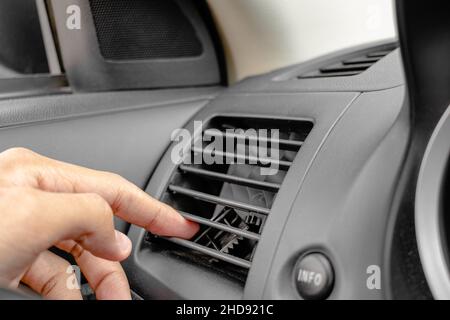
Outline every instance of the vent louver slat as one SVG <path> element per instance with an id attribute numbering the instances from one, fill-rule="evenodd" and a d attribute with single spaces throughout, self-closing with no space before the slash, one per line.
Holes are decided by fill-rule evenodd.
<path id="1" fill-rule="evenodd" d="M 166 238 L 166 240 L 187 248 L 192 249 L 218 259 L 232 264 L 240 267 L 248 269 L 251 267 L 251 263 L 247 260 L 230 255 L 214 249 L 211 249 L 202 245 L 200 245 L 194 242 L 188 241 L 183 239 L 173 238 Z"/>
<path id="2" fill-rule="evenodd" d="M 371 67 L 380 60 L 386 56 L 396 48 L 396 46 L 391 46 L 390 48 L 381 50 L 369 51 L 359 56 L 352 58 L 342 60 L 338 62 L 301 75 L 296 78 L 300 79 L 317 78 L 339 77 L 352 76 L 357 75 L 365 71 Z"/>
<path id="3" fill-rule="evenodd" d="M 195 198 L 195 199 L 199 200 L 230 207 L 251 212 L 255 212 L 263 214 L 268 215 L 270 211 L 269 209 L 255 206 L 247 204 L 232 200 L 226 199 L 201 192 L 192 190 L 178 186 L 170 185 L 168 189 L 174 194 L 179 193 L 186 196 Z"/>
<path id="4" fill-rule="evenodd" d="M 328 73 L 351 72 L 361 72 L 369 68 L 372 64 L 370 63 L 366 63 L 352 64 L 346 65 L 342 63 L 342 64 L 330 66 L 323 68 L 320 69 L 320 72 L 325 74 Z"/>
<path id="5" fill-rule="evenodd" d="M 170 253 L 180 258 L 186 259 L 193 263 L 227 275 L 240 282 L 244 283 L 268 215 L 270 215 L 272 205 L 287 173 L 313 126 L 312 121 L 285 119 L 249 118 L 233 116 L 228 117 L 220 116 L 210 120 L 202 133 L 201 145 L 192 141 L 189 161 L 181 163 L 172 176 L 162 200 L 171 205 L 189 220 L 196 222 L 200 225 L 200 230 L 191 240 L 158 237 L 149 233 L 146 240 L 165 249 L 170 244 Z M 223 147 L 232 141 L 232 149 L 228 148 L 224 151 L 208 148 L 210 141 L 220 141 Z M 211 164 L 193 162 L 196 156 L 213 157 L 218 161 Z M 274 129 L 278 131 L 278 135 L 260 134 L 260 129 L 267 129 L 266 133 Z M 263 169 L 277 169 L 269 174 L 263 174 Z M 251 130 L 257 134 L 247 134 Z M 265 150 L 262 155 L 258 150 Z"/>
<path id="6" fill-rule="evenodd" d="M 380 50 L 378 51 L 372 52 L 367 54 L 367 57 L 372 57 L 381 58 L 385 56 L 391 52 L 393 50 Z"/>
<path id="7" fill-rule="evenodd" d="M 376 57 L 370 57 L 366 56 L 364 57 L 359 57 L 351 59 L 345 60 L 342 62 L 344 65 L 361 64 L 373 64 L 375 63 L 380 59 Z"/>
<path id="8" fill-rule="evenodd" d="M 232 227 L 231 226 L 215 222 L 211 220 L 206 219 L 190 214 L 182 212 L 179 213 L 187 219 L 198 223 L 204 225 L 219 229 L 223 231 L 229 232 L 252 240 L 256 240 L 259 241 L 260 239 L 260 235 L 256 233 L 250 232 L 240 229 Z"/>
<path id="9" fill-rule="evenodd" d="M 250 141 L 254 141 L 256 140 L 259 142 L 273 142 L 272 139 L 266 137 L 246 136 L 242 134 L 240 134 L 224 132 L 220 136 L 222 136 L 226 138 L 247 139 Z M 277 139 L 277 143 L 282 146 L 287 148 L 292 147 L 294 151 L 295 150 L 301 147 L 303 143 L 303 141 L 295 141 L 283 139 Z M 215 136 L 215 137 L 219 136 L 218 133 L 217 131 L 209 130 L 205 130 L 204 134 L 206 135 L 204 136 Z"/>
<path id="10" fill-rule="evenodd" d="M 236 184 L 254 188 L 258 188 L 270 191 L 277 192 L 281 186 L 280 184 L 267 182 L 244 178 L 242 177 L 225 174 L 215 172 L 198 168 L 188 166 L 184 165 L 180 165 L 179 169 L 184 172 L 193 174 L 206 176 L 212 179 L 216 179 L 222 181 Z"/>
<path id="11" fill-rule="evenodd" d="M 227 160 L 238 161 L 242 160 L 242 161 L 246 162 L 269 163 L 277 165 L 283 168 L 288 168 L 292 165 L 292 161 L 281 160 L 264 157 L 258 157 L 258 156 L 236 153 L 232 153 L 228 152 L 207 150 L 199 149 L 194 147 L 192 152 L 198 153 L 205 154 L 212 157 L 217 156 L 227 159 Z"/>

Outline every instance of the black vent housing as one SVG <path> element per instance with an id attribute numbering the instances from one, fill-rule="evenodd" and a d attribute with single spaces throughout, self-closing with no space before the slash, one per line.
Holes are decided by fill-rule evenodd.
<path id="1" fill-rule="evenodd" d="M 162 201 L 172 206 L 188 219 L 200 223 L 200 231 L 190 240 L 174 238 L 163 238 L 147 233 L 146 240 L 151 242 L 153 249 L 156 245 L 164 251 L 195 264 L 223 274 L 244 284 L 248 271 L 251 266 L 254 253 L 273 203 L 284 178 L 306 138 L 313 127 L 312 121 L 304 120 L 252 118 L 229 116 L 221 116 L 212 118 L 202 132 L 202 136 L 212 141 L 221 141 L 224 147 L 227 143 L 234 144 L 234 150 L 221 151 L 208 149 L 204 138 L 198 143 L 192 143 L 190 152 L 191 160 L 207 155 L 222 159 L 223 163 L 205 164 L 180 164 L 170 180 Z M 278 148 L 278 158 L 274 158 L 275 154 L 268 153 L 266 157 L 255 152 L 255 146 Z M 279 169 L 274 175 L 263 175 L 261 169 L 270 167 Z M 270 130 L 279 129 L 278 145 L 272 137 Z M 257 129 L 257 135 L 245 135 L 247 129 Z M 259 134 L 259 129 L 268 129 L 269 134 L 265 136 Z M 226 129 L 243 129 L 231 133 Z"/>
<path id="2" fill-rule="evenodd" d="M 356 56 L 345 58 L 341 60 L 320 68 L 316 70 L 303 74 L 297 77 L 298 79 L 319 78 L 339 77 L 354 76 L 359 74 L 365 71 L 371 67 L 380 60 L 396 49 L 397 45 L 393 45 L 388 47 L 375 49 Z"/>

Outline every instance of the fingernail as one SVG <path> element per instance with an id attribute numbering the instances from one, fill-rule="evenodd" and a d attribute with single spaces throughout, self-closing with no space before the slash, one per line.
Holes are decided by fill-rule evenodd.
<path id="1" fill-rule="evenodd" d="M 116 230 L 115 232 L 116 242 L 118 246 L 121 253 L 126 254 L 128 255 L 131 251 L 132 247 L 132 243 L 130 239 L 124 234 L 121 232 Z"/>
<path id="2" fill-rule="evenodd" d="M 187 237 L 185 238 L 190 239 L 198 232 L 200 228 L 199 224 L 196 223 L 188 220 L 187 221 L 188 228 L 191 230 L 186 230 L 187 236 Z"/>

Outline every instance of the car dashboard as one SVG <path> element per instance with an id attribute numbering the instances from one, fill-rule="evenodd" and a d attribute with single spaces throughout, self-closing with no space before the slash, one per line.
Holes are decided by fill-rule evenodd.
<path id="1" fill-rule="evenodd" d="M 302 64 L 247 79 L 222 91 L 193 116 L 185 128 L 192 136 L 186 153 L 193 157 L 209 152 L 203 138 L 216 129 L 224 133 L 226 128 L 280 128 L 280 174 L 265 177 L 261 175 L 261 164 L 229 165 L 224 160 L 222 165 L 187 164 L 172 162 L 177 143 L 173 142 L 162 158 L 145 189 L 149 194 L 173 206 L 188 218 L 202 225 L 201 231 L 191 240 L 157 237 L 133 225 L 129 232 L 135 248 L 131 257 L 125 264 L 133 288 L 144 298 L 223 299 L 296 299 L 300 298 L 373 299 L 402 296 L 396 289 L 403 285 L 416 285 L 413 294 L 426 295 L 427 290 L 419 262 L 416 270 L 409 270 L 416 275 L 415 284 L 406 281 L 408 275 L 397 272 L 396 268 L 419 258 L 415 246 L 409 246 L 394 236 L 393 231 L 397 226 L 390 213 L 394 193 L 409 141 L 409 116 L 401 58 L 397 42 L 383 42 L 342 51 Z M 328 261 L 327 286 L 323 291 L 308 296 L 298 285 L 298 263 L 312 255 Z M 376 289 L 367 284 L 373 271 L 382 270 L 382 281 Z M 235 154 L 214 154 L 223 158 L 236 158 Z M 197 122 L 204 124 L 199 130 Z"/>

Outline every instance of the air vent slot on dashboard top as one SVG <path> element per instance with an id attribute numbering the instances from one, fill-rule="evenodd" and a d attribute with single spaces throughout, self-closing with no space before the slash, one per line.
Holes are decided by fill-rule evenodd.
<path id="1" fill-rule="evenodd" d="M 337 77 L 341 77 L 352 76 L 357 75 L 365 71 L 371 67 L 380 60 L 396 49 L 396 45 L 394 45 L 380 49 L 372 50 L 358 56 L 346 59 L 330 64 L 326 66 L 310 72 L 297 76 L 298 79 L 319 78 Z"/>
<path id="2" fill-rule="evenodd" d="M 189 142 L 189 149 L 183 156 L 183 163 L 179 165 L 170 180 L 162 200 L 172 206 L 188 219 L 200 223 L 200 231 L 190 240 L 174 238 L 163 238 L 148 234 L 146 240 L 178 258 L 186 259 L 190 262 L 227 275 L 244 283 L 267 218 L 284 178 L 313 126 L 312 121 L 303 120 L 256 118 L 229 116 L 220 116 L 214 118 L 198 131 L 202 133 Z"/>

